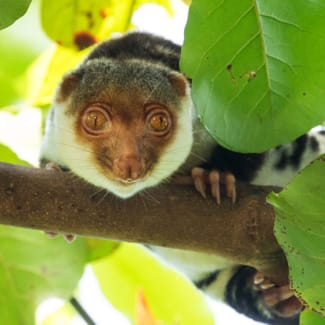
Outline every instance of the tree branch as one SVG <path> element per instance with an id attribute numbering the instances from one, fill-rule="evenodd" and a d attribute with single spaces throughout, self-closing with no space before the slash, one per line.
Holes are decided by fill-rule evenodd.
<path id="1" fill-rule="evenodd" d="M 238 184 L 238 202 L 233 206 L 228 199 L 224 199 L 221 206 L 217 206 L 213 199 L 203 199 L 192 187 L 169 184 L 161 186 L 127 200 L 121 200 L 106 192 L 102 191 L 67 173 L 11 165 L 0 163 L 0 223 L 10 225 L 96 237 L 125 241 L 138 242 L 192 250 L 221 255 L 237 263 L 253 266 L 264 272 L 277 282 L 285 282 L 287 278 L 287 265 L 283 254 L 273 234 L 274 212 L 272 207 L 265 202 L 266 196 L 272 188 L 257 187 Z"/>

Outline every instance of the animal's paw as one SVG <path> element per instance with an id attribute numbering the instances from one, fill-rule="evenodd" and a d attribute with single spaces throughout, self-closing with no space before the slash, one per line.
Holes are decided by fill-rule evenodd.
<path id="1" fill-rule="evenodd" d="M 77 236 L 74 234 L 62 234 L 64 239 L 69 243 L 73 242 L 76 238 Z M 50 237 L 53 238 L 59 235 L 59 233 L 57 232 L 46 231 L 45 234 Z"/>
<path id="2" fill-rule="evenodd" d="M 225 188 L 226 194 L 231 200 L 234 204 L 236 201 L 236 181 L 235 177 L 232 173 L 228 172 L 222 172 L 215 170 L 209 171 L 199 167 L 194 167 L 191 174 L 193 179 L 196 190 L 206 199 L 207 187 L 209 183 L 212 196 L 215 198 L 218 205 L 221 203 L 220 185 L 223 184 Z"/>
<path id="3" fill-rule="evenodd" d="M 302 304 L 294 294 L 293 290 L 291 289 L 289 285 L 278 286 L 273 283 L 261 273 L 258 271 L 254 278 L 254 284 L 257 290 L 259 290 L 262 294 L 264 305 L 274 314 L 280 317 L 291 317 L 298 314 L 302 310 L 303 306 Z"/>
<path id="4" fill-rule="evenodd" d="M 49 162 L 45 165 L 45 169 L 49 170 L 58 171 L 62 171 L 61 167 L 57 164 L 53 162 Z"/>

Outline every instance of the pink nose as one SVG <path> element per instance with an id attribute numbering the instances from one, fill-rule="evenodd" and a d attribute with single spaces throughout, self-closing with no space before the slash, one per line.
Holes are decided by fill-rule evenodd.
<path id="1" fill-rule="evenodd" d="M 142 176 L 142 172 L 143 172 L 141 163 L 136 157 L 132 156 L 122 156 L 116 160 L 115 161 L 115 173 L 120 179 L 129 181 L 132 180 L 132 181 L 136 180 Z"/>

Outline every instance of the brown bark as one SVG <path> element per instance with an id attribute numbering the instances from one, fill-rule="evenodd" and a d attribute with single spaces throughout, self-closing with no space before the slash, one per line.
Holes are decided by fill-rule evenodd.
<path id="1" fill-rule="evenodd" d="M 106 238 L 124 241 L 138 242 L 193 250 L 216 254 L 226 257 L 237 263 L 253 266 L 264 272 L 278 282 L 286 281 L 287 275 L 286 261 L 273 235 L 274 212 L 272 207 L 265 202 L 266 195 L 270 192 L 270 188 L 248 186 L 243 184 L 237 185 L 238 201 L 234 206 L 225 198 L 219 207 L 212 198 L 203 199 L 192 187 L 172 184 L 161 186 L 127 200 L 121 200 L 106 192 L 102 191 L 67 173 L 10 165 L 1 163 L 0 168 L 0 223 L 10 225 L 96 237 Z"/>

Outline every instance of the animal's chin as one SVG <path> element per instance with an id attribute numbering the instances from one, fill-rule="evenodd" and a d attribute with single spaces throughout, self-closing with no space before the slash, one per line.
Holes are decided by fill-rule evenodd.
<path id="1" fill-rule="evenodd" d="M 140 179 L 134 179 L 136 180 L 130 179 L 117 179 L 115 180 L 123 185 L 127 185 L 126 186 L 138 183 L 144 180 Z"/>
<path id="2" fill-rule="evenodd" d="M 109 191 L 110 191 L 115 195 L 121 198 L 125 199 L 129 198 L 133 196 L 145 188 L 146 188 L 143 183 L 144 179 L 138 179 L 134 180 L 128 179 L 115 179 L 111 181 L 114 185 L 110 187 Z"/>

